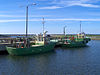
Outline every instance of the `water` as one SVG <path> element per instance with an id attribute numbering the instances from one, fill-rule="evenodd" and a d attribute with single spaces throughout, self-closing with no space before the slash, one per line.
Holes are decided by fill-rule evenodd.
<path id="1" fill-rule="evenodd" d="M 80 48 L 73 48 L 75 49 L 71 48 L 65 49 L 58 48 L 53 51 L 53 52 L 42 54 L 26 56 L 18 56 L 2 55 L 0 57 L 0 75 L 100 75 L 100 41 L 90 41 L 92 42 L 88 43 L 89 46 L 88 47 Z"/>

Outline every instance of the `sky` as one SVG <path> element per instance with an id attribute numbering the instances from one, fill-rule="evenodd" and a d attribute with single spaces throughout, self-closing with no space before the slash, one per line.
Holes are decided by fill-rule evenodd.
<path id="1" fill-rule="evenodd" d="M 38 34 L 43 32 L 42 18 L 44 17 L 45 23 L 44 27 L 46 32 L 47 30 L 49 34 L 62 34 L 63 32 L 63 27 L 66 26 L 66 34 L 76 34 L 80 32 L 80 20 L 82 23 L 82 32 L 85 32 L 87 34 L 100 34 L 100 0 L 0 0 L 0 34 L 25 34 L 25 24 L 26 10 L 26 6 L 32 4 L 32 3 L 36 3 L 36 5 L 29 6 L 29 11 L 28 9 L 29 15 L 28 32 L 30 34 Z"/>

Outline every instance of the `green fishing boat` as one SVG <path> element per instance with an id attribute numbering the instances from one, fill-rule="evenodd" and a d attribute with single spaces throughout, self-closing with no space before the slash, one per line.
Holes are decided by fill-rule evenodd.
<path id="1" fill-rule="evenodd" d="M 63 40 L 63 42 L 61 46 L 64 47 L 70 48 L 81 47 L 85 47 L 87 44 L 91 39 L 90 38 L 86 37 L 85 33 L 81 33 L 75 36 L 65 37 Z"/>
<path id="2" fill-rule="evenodd" d="M 45 36 L 44 38 L 42 35 L 38 35 L 36 41 L 33 42 L 35 43 L 29 43 L 26 45 L 25 43 L 27 42 L 17 42 L 13 45 L 11 46 L 7 46 L 6 48 L 9 54 L 12 55 L 28 55 L 40 53 L 48 52 L 53 50 L 55 46 L 56 43 L 55 42 L 51 42 L 49 37 Z"/>
<path id="3" fill-rule="evenodd" d="M 83 47 L 87 45 L 87 44 L 91 39 L 85 36 L 87 35 L 83 32 L 82 32 L 81 28 L 82 30 L 81 26 L 82 28 L 81 24 L 81 20 L 80 22 L 80 33 L 79 34 L 70 36 L 66 36 L 65 33 L 65 29 L 66 25 L 64 28 L 64 36 L 65 34 L 64 38 L 63 38 L 61 46 L 64 47 L 71 48 L 75 47 L 73 48 L 78 47 Z"/>

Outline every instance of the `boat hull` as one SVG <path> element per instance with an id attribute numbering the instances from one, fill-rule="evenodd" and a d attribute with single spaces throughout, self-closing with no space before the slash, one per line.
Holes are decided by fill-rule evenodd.
<path id="1" fill-rule="evenodd" d="M 6 47 L 7 50 L 10 55 L 21 55 L 19 56 L 24 55 L 29 55 L 41 53 L 52 51 L 54 49 L 55 43 L 50 43 L 52 44 L 42 45 L 44 46 L 39 46 L 27 48 L 16 48 L 10 47 Z"/>
<path id="2" fill-rule="evenodd" d="M 63 44 L 60 46 L 70 48 L 81 47 L 85 47 L 86 45 L 86 43 L 78 42 L 74 42 L 76 43 L 67 44 Z"/>
<path id="3" fill-rule="evenodd" d="M 92 39 L 88 38 L 86 38 L 80 41 L 73 41 L 69 43 L 65 44 L 64 43 L 61 45 L 62 47 L 73 48 L 79 47 L 83 47 L 87 46 L 87 43 Z"/>

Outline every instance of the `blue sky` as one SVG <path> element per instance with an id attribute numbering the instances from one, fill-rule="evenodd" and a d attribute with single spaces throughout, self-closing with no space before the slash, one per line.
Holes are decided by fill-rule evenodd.
<path id="1" fill-rule="evenodd" d="M 80 28 L 79 30 L 80 21 L 82 21 L 82 31 L 88 34 L 99 34 L 100 32 L 100 0 L 0 0 L 0 34 L 24 34 L 25 32 L 25 16 L 26 10 L 25 6 L 29 4 L 35 3 L 38 5 L 30 6 L 29 9 L 29 31 L 27 31 L 31 34 L 37 34 L 42 32 L 42 19 L 44 16 L 45 20 L 45 30 L 49 31 L 48 32 L 48 33 L 55 34 L 59 34 L 63 33 L 63 27 L 66 26 L 66 33 L 69 34 L 74 34 L 79 33 Z"/>

